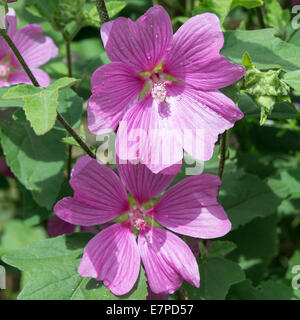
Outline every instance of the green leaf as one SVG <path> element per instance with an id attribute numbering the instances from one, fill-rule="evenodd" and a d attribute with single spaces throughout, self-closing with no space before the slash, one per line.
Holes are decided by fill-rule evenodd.
<path id="1" fill-rule="evenodd" d="M 212 257 L 214 258 L 210 258 L 204 262 L 199 262 L 200 276 L 200 288 L 196 288 L 187 283 L 184 283 L 183 288 L 187 291 L 188 299 L 193 300 L 200 300 L 204 299 L 211 300 L 220 300 L 225 299 L 229 289 L 232 285 L 240 282 L 244 280 L 245 278 L 244 272 L 242 270 L 237 264 L 229 260 L 217 257 Z"/>
<path id="2" fill-rule="evenodd" d="M 193 15 L 201 14 L 203 13 L 210 12 L 216 14 L 219 18 L 222 24 L 224 23 L 225 19 L 229 13 L 231 8 L 232 0 L 205 0 L 198 5 L 193 11 Z"/>
<path id="3" fill-rule="evenodd" d="M 147 287 L 145 275 L 143 270 L 141 270 L 139 279 L 133 290 L 125 296 L 116 297 L 102 283 L 90 278 L 82 278 L 78 273 L 78 267 L 81 260 L 83 249 L 87 243 L 94 235 L 86 233 L 75 233 L 71 235 L 65 235 L 33 244 L 21 250 L 10 253 L 3 257 L 4 262 L 26 272 L 29 276 L 25 286 L 19 295 L 17 299 L 26 300 L 89 300 L 107 300 L 130 299 L 134 300 L 145 299 L 147 295 Z"/>
<path id="4" fill-rule="evenodd" d="M 178 23 L 183 24 L 190 18 L 188 17 L 182 16 L 178 16 L 172 19 L 172 25 L 176 25 Z"/>
<path id="5" fill-rule="evenodd" d="M 213 240 L 208 249 L 208 255 L 211 257 L 223 257 L 228 254 L 236 248 L 236 244 L 230 241 L 226 241 L 216 240 L 214 242 Z"/>
<path id="6" fill-rule="evenodd" d="M 46 239 L 46 233 L 43 227 L 30 227 L 20 220 L 10 220 L 5 226 L 4 232 L 1 238 L 0 247 L 0 256 L 15 250 L 21 249 L 30 244 L 36 242 Z"/>
<path id="7" fill-rule="evenodd" d="M 20 187 L 23 197 L 23 211 L 24 223 L 28 226 L 34 226 L 40 223 L 45 220 L 50 216 L 51 213 L 52 212 L 43 207 L 40 207 L 34 200 L 32 195 L 30 191 L 26 190 L 21 184 Z"/>
<path id="8" fill-rule="evenodd" d="M 17 99 L 5 100 L 2 98 L 3 94 L 4 94 L 11 88 L 9 87 L 1 87 L 0 90 L 0 108 L 18 107 L 23 107 L 24 103 L 22 99 Z"/>
<path id="9" fill-rule="evenodd" d="M 70 145 L 78 147 L 80 147 L 80 146 L 76 140 L 72 137 L 64 137 L 63 139 L 62 137 L 62 142 L 63 142 Z M 86 137 L 84 129 L 84 127 L 82 124 L 80 127 L 80 133 L 79 135 L 83 141 L 86 141 Z"/>
<path id="10" fill-rule="evenodd" d="M 126 6 L 126 2 L 124 1 L 111 1 L 106 3 L 107 10 L 110 17 L 110 18 L 115 16 L 116 15 Z"/>
<path id="11" fill-rule="evenodd" d="M 281 6 L 277 0 L 265 0 L 266 15 L 264 15 L 264 20 L 265 24 L 271 27 L 274 27 L 281 37 L 284 33 L 284 29 L 289 25 L 291 18 L 289 9 L 283 10 Z"/>
<path id="12" fill-rule="evenodd" d="M 50 0 L 52 1 L 44 0 L 31 0 L 28 5 L 27 10 L 29 9 L 29 12 L 34 15 L 38 17 L 43 17 L 47 19 L 48 20 L 52 20 L 55 13 L 59 5 L 59 0 Z M 34 9 L 30 9 L 32 5 Z"/>
<path id="13" fill-rule="evenodd" d="M 21 98 L 24 102 L 23 108 L 25 112 L 27 118 L 30 122 L 34 130 L 37 135 L 42 135 L 46 133 L 54 126 L 57 115 L 57 113 L 59 90 L 69 87 L 75 84 L 78 80 L 71 78 L 61 78 L 46 88 L 42 88 L 36 87 L 29 85 L 20 85 L 13 87 L 3 94 L 2 99 L 12 99 Z"/>
<path id="14" fill-rule="evenodd" d="M 231 9 L 233 9 L 238 6 L 242 6 L 242 7 L 250 9 L 253 8 L 261 6 L 265 3 L 264 2 L 263 0 L 232 0 L 232 5 Z"/>
<path id="15" fill-rule="evenodd" d="M 291 169 L 289 170 L 284 170 L 279 173 L 275 176 L 269 178 L 268 184 L 277 195 L 282 198 L 286 198 L 288 197 L 291 199 L 300 198 L 300 169 Z"/>
<path id="16" fill-rule="evenodd" d="M 230 11 L 238 6 L 241 6 L 247 8 L 252 8 L 257 7 L 263 5 L 263 1 L 261 0 L 205 0 L 201 2 L 202 3 L 196 2 L 199 3 L 193 10 L 193 15 L 202 14 L 200 13 L 210 12 L 214 13 L 220 18 L 221 24 L 223 24 Z"/>
<path id="17" fill-rule="evenodd" d="M 300 69 L 300 54 L 299 47 L 293 44 L 281 40 L 277 37 L 275 37 L 275 29 L 262 29 L 258 30 L 243 31 L 241 30 L 235 31 L 226 31 L 224 34 L 225 42 L 221 54 L 225 55 L 230 60 L 238 64 L 242 63 L 243 54 L 247 51 L 251 57 L 252 61 L 259 69 L 264 70 L 272 68 L 279 68 L 285 71 L 292 71 Z"/>
<path id="18" fill-rule="evenodd" d="M 243 56 L 242 61 L 243 66 L 247 69 L 249 69 L 253 68 L 252 60 L 251 59 L 248 53 L 249 52 L 245 52 Z"/>
<path id="19" fill-rule="evenodd" d="M 249 279 L 246 280 L 231 287 L 229 295 L 230 299 L 239 300 L 291 300 L 294 296 L 292 288 L 278 281 L 270 280 L 262 282 L 258 287 L 254 287 Z"/>
<path id="20" fill-rule="evenodd" d="M 226 235 L 225 239 L 231 241 L 232 241 L 238 245 L 236 249 L 228 255 L 228 258 L 238 263 L 246 273 L 247 277 L 251 279 L 257 285 L 266 275 L 268 266 L 271 260 L 277 253 L 277 236 L 276 232 L 277 222 L 277 217 L 273 215 L 266 218 L 257 218 L 246 225 L 232 231 Z M 240 211 L 241 216 L 245 214 L 243 211 Z M 271 201 L 267 203 L 270 205 Z"/>
<path id="21" fill-rule="evenodd" d="M 126 6 L 126 2 L 124 1 L 109 1 L 111 2 L 107 2 L 106 5 L 109 17 L 111 18 L 118 14 Z M 99 27 L 100 23 L 100 20 L 98 12 L 96 6 L 92 6 L 94 7 L 87 13 L 86 14 L 86 22 L 90 25 L 97 27 Z"/>
<path id="22" fill-rule="evenodd" d="M 8 164 L 11 169 L 18 179 L 28 190 L 32 191 L 34 200 L 41 206 L 45 206 L 50 210 L 56 198 L 63 179 L 63 172 L 66 155 L 65 150 L 65 145 L 59 141 L 65 136 L 64 131 L 59 129 L 53 129 L 48 133 L 42 136 L 36 136 L 34 132 L 30 127 L 28 122 L 17 122 L 11 119 L 8 113 L 7 118 L 1 115 L 0 124 L 1 132 L 0 130 L 1 144 Z"/>
<path id="23" fill-rule="evenodd" d="M 80 125 L 82 113 L 83 111 L 83 99 L 71 89 L 67 88 L 59 91 L 59 95 L 58 102 L 59 105 L 57 110 L 63 117 L 71 126 L 72 128 L 76 128 Z M 59 127 L 64 128 L 61 123 L 57 123 L 56 126 Z"/>
<path id="24" fill-rule="evenodd" d="M 244 225 L 257 217 L 265 217 L 274 214 L 281 201 L 273 192 L 269 186 L 257 176 L 243 172 L 241 169 L 236 172 L 224 173 L 222 186 L 221 186 L 220 191 L 219 200 L 227 213 L 232 224 L 232 229 L 235 229 L 239 226 Z"/>
<path id="25" fill-rule="evenodd" d="M 300 89 L 300 70 L 294 70 L 296 71 L 291 71 L 284 74 L 283 79 L 288 85 L 297 91 L 299 91 Z"/>
<path id="26" fill-rule="evenodd" d="M 281 102 L 277 102 L 273 107 L 273 109 L 271 113 L 268 117 L 268 119 L 275 120 L 296 118 L 297 117 L 299 113 L 293 105 L 288 103 Z M 241 110 L 244 114 L 245 119 L 246 118 L 253 118 L 260 119 L 261 115 L 261 110 L 259 107 L 248 94 L 240 94 L 239 97 L 238 105 Z"/>
<path id="27" fill-rule="evenodd" d="M 290 300 L 294 297 L 292 288 L 285 285 L 279 282 L 278 282 L 271 280 L 267 280 L 269 281 L 262 282 L 259 286 L 255 295 L 255 300 Z"/>

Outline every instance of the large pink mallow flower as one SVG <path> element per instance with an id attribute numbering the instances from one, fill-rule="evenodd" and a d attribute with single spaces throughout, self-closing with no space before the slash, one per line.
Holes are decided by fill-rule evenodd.
<path id="1" fill-rule="evenodd" d="M 88 129 L 94 134 L 102 134 L 116 129 L 119 124 L 116 144 L 118 156 L 122 159 L 134 160 L 139 159 L 156 173 L 169 166 L 182 160 L 183 149 L 197 159 L 205 161 L 211 158 L 219 134 L 232 127 L 236 121 L 242 118 L 243 114 L 233 102 L 217 89 L 231 84 L 242 78 L 245 73 L 244 68 L 229 61 L 219 53 L 224 42 L 219 20 L 216 15 L 209 13 L 194 16 L 181 26 L 173 36 L 171 21 L 166 11 L 160 6 L 154 6 L 136 21 L 121 17 L 104 24 L 101 29 L 101 36 L 108 56 L 112 62 L 97 69 L 91 78 L 92 94 L 88 102 Z"/>
<path id="2" fill-rule="evenodd" d="M 17 24 L 15 11 L 10 7 L 6 17 L 6 19 L 9 25 L 8 28 L 8 34 L 18 49 L 41 86 L 45 87 L 50 84 L 50 78 L 48 74 L 42 70 L 37 68 L 41 66 L 58 55 L 58 50 L 52 39 L 44 35 L 40 26 L 35 24 L 30 24 L 23 27 L 17 31 Z M 29 78 L 23 70 L 22 67 L 13 53 L 6 43 L 3 38 L 0 38 L 0 87 L 8 86 L 23 83 L 28 84 L 32 84 Z"/>
<path id="3" fill-rule="evenodd" d="M 91 277 L 101 281 L 116 295 L 124 295 L 132 289 L 139 275 L 141 260 L 144 267 L 151 291 L 156 294 L 171 294 L 180 287 L 183 279 L 199 288 L 199 272 L 195 257 L 189 247 L 181 238 L 161 227 L 154 226 L 154 221 L 174 232 L 198 238 L 213 238 L 222 236 L 229 232 L 231 224 L 221 205 L 217 201 L 218 188 L 221 182 L 217 176 L 206 174 L 188 177 L 169 189 L 151 209 L 145 209 L 143 205 L 154 197 L 160 194 L 174 180 L 175 175 L 155 174 L 142 164 L 118 164 L 119 177 L 114 171 L 87 156 L 78 159 L 72 171 L 70 184 L 74 191 L 74 197 L 66 197 L 59 201 L 54 208 L 55 214 L 65 221 L 76 225 L 87 226 L 99 225 L 117 218 L 121 220 L 109 226 L 95 236 L 85 247 L 83 257 L 79 267 L 79 274 L 84 277 Z M 136 201 L 136 205 L 129 205 L 126 187 Z"/>

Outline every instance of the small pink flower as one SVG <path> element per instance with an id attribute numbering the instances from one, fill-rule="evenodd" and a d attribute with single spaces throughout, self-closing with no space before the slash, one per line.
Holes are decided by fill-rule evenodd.
<path id="1" fill-rule="evenodd" d="M 6 0 L 7 3 L 17 2 L 17 0 Z"/>
<path id="2" fill-rule="evenodd" d="M 44 36 L 41 27 L 35 24 L 30 24 L 23 27 L 18 31 L 16 30 L 17 25 L 15 11 L 11 7 L 6 17 L 9 24 L 8 33 L 11 38 L 41 86 L 45 87 L 50 84 L 50 79 L 48 74 L 42 70 L 37 68 L 48 62 L 51 58 L 57 57 L 58 50 L 51 38 Z M 0 38 L 0 87 L 8 86 L 22 83 L 31 84 L 31 82 L 29 78 L 23 70 L 19 62 L 6 43 L 3 38 Z"/>
<path id="3" fill-rule="evenodd" d="M 219 20 L 215 14 L 207 13 L 192 17 L 173 35 L 171 20 L 162 6 L 154 6 L 136 21 L 121 17 L 104 24 L 101 29 L 101 36 L 108 56 L 112 62 L 97 69 L 92 76 L 92 94 L 88 103 L 88 128 L 94 135 L 114 130 L 119 126 L 116 145 L 119 158 L 132 160 L 139 159 L 149 168 L 156 173 L 169 166 L 182 160 L 183 149 L 197 159 L 205 161 L 211 158 L 219 134 L 232 127 L 243 115 L 233 101 L 217 90 L 238 81 L 245 73 L 245 69 L 230 62 L 219 53 L 224 44 L 224 39 Z M 147 89 L 144 97 L 139 99 L 143 87 Z"/>
<path id="4" fill-rule="evenodd" d="M 160 194 L 174 179 L 175 175 L 154 174 L 143 164 L 118 164 L 119 177 L 112 170 L 87 156 L 78 159 L 72 171 L 70 184 L 74 191 L 74 197 L 67 197 L 59 201 L 54 208 L 55 214 L 68 223 L 85 226 L 101 225 L 126 213 L 128 218 L 122 222 L 113 224 L 99 233 L 86 245 L 79 269 L 80 275 L 84 277 L 92 277 L 103 282 L 115 295 L 124 295 L 132 289 L 138 277 L 139 273 L 141 260 L 145 269 L 149 286 L 154 294 L 171 294 L 180 287 L 184 279 L 199 288 L 199 272 L 195 257 L 186 243 L 173 233 L 161 228 L 153 226 L 153 220 L 157 221 L 160 225 L 180 234 L 203 239 L 219 237 L 229 232 L 231 224 L 221 205 L 217 201 L 218 188 L 222 181 L 216 176 L 205 174 L 188 177 L 169 189 L 151 209 L 144 209 L 143 204 Z M 137 204 L 130 207 L 125 186 L 135 199 Z M 134 231 L 139 234 L 136 238 Z"/>
<path id="5" fill-rule="evenodd" d="M 296 108 L 296 109 L 300 111 L 300 103 L 295 102 L 294 105 Z"/>
<path id="6" fill-rule="evenodd" d="M 47 226 L 47 230 L 50 237 L 56 237 L 65 234 L 71 234 L 71 233 L 75 232 L 76 225 L 71 224 L 62 220 L 57 216 L 52 216 L 49 220 Z M 80 231 L 83 232 L 87 232 L 96 233 L 98 232 L 96 228 L 92 227 L 80 227 Z"/>
<path id="7" fill-rule="evenodd" d="M 15 178 L 15 175 L 13 174 L 8 166 L 4 157 L 0 157 L 0 174 L 3 174 L 11 178 Z"/>

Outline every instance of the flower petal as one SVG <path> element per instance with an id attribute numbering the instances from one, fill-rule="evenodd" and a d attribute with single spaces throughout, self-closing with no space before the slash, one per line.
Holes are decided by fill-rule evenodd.
<path id="1" fill-rule="evenodd" d="M 8 78 L 8 83 L 11 85 L 19 84 L 21 83 L 28 84 L 32 84 L 31 80 L 30 79 L 27 74 L 23 71 L 18 71 L 10 74 Z M 39 69 L 33 69 L 31 70 L 41 87 L 46 87 L 51 84 L 50 83 L 50 78 L 48 74 L 44 71 Z"/>
<path id="2" fill-rule="evenodd" d="M 9 25 L 8 28 L 8 35 L 12 38 L 16 34 L 17 26 L 17 19 L 15 10 L 13 8 L 9 7 L 8 12 L 6 15 L 6 21 L 7 21 Z"/>
<path id="3" fill-rule="evenodd" d="M 191 155 L 195 158 L 202 161 L 206 161 L 210 159 L 213 153 L 214 147 L 219 135 L 233 126 L 235 122 L 243 117 L 243 113 L 239 109 L 233 102 L 233 101 L 219 91 L 214 91 L 208 92 L 196 90 L 183 83 L 177 83 L 169 88 L 170 96 L 168 100 L 173 118 L 174 123 L 177 123 L 178 128 L 181 132 L 181 144 L 187 153 Z"/>
<path id="4" fill-rule="evenodd" d="M 13 8 L 9 8 L 8 12 L 5 17 L 0 18 L 3 20 L 0 23 L 3 23 L 6 27 L 8 22 L 9 25 L 8 28 L 8 35 L 11 37 L 13 37 L 16 32 L 17 23 L 16 18 L 16 14 L 14 9 Z M 10 49 L 7 44 L 5 40 L 1 37 L 0 38 L 0 62 L 10 51 Z"/>
<path id="5" fill-rule="evenodd" d="M 3 174 L 9 177 L 14 178 L 15 178 L 15 176 L 12 172 L 8 166 L 5 158 L 4 157 L 0 157 L 0 174 Z"/>
<path id="6" fill-rule="evenodd" d="M 232 62 L 228 61 L 224 56 L 218 54 L 218 56 L 208 61 L 203 62 L 200 64 L 194 64 L 187 70 L 183 68 L 176 70 L 176 77 L 182 79 L 190 85 L 203 91 L 209 90 L 213 90 L 225 87 L 230 85 L 241 79 L 245 75 L 246 71 L 242 66 L 237 65 Z"/>
<path id="7" fill-rule="evenodd" d="M 174 36 L 173 41 L 172 48 L 165 60 L 164 65 L 164 71 L 182 80 L 189 81 L 194 79 L 200 76 L 204 69 L 203 65 L 207 65 L 212 60 L 219 56 L 219 52 L 223 46 L 224 38 L 220 25 L 220 21 L 216 15 L 211 13 L 204 13 L 193 17 L 186 21 L 178 30 Z M 191 85 L 198 84 L 193 82 L 192 81 Z M 205 78 L 204 72 L 201 76 Z M 212 88 L 217 90 L 217 87 Z"/>
<path id="8" fill-rule="evenodd" d="M 221 183 L 219 177 L 208 174 L 202 174 L 189 177 L 184 179 L 174 186 L 169 189 L 160 199 L 153 208 L 153 217 L 162 225 L 175 232 L 193 237 L 207 239 L 221 237 L 230 231 L 231 227 L 231 223 L 228 218 L 221 205 L 219 205 L 217 200 L 218 188 Z"/>
<path id="9" fill-rule="evenodd" d="M 129 210 L 129 204 L 126 190 L 119 178 L 111 169 L 98 162 L 98 161 L 87 156 L 83 156 L 78 159 L 72 171 L 70 184 L 74 191 L 74 198 L 68 197 L 63 199 L 57 203 L 54 209 L 55 213 L 63 220 L 77 225 L 86 226 L 91 226 L 105 223 L 115 218 Z"/>
<path id="10" fill-rule="evenodd" d="M 113 171 L 113 170 L 107 167 L 96 160 L 91 158 L 88 156 L 83 156 L 78 159 L 72 171 L 70 182 L 71 186 L 75 192 L 75 197 L 99 209 L 104 213 L 106 212 L 117 216 L 123 213 L 129 209 L 129 206 L 127 192 L 119 178 Z"/>
<path id="11" fill-rule="evenodd" d="M 181 163 L 183 155 L 182 146 L 178 143 L 177 135 L 181 133 L 178 129 L 178 124 L 174 123 L 172 116 L 168 115 L 167 105 L 157 104 L 152 98 L 149 94 L 136 105 L 128 110 L 120 124 L 117 135 L 116 144 L 116 153 L 121 160 L 129 160 L 134 161 L 140 159 L 152 172 L 157 173 L 175 164 Z"/>
<path id="12" fill-rule="evenodd" d="M 180 169 L 180 165 L 173 165 L 177 167 L 177 172 L 173 172 L 173 174 L 155 174 L 144 165 L 140 163 L 136 164 L 133 164 L 129 161 L 125 163 L 121 164 L 117 161 L 118 170 L 121 178 L 128 190 L 138 202 L 138 203 L 142 204 L 150 200 L 165 190 L 171 183 Z"/>
<path id="13" fill-rule="evenodd" d="M 119 214 L 116 214 L 114 210 L 104 207 L 103 211 L 100 206 L 93 203 L 90 205 L 88 200 L 81 201 L 80 197 L 74 198 L 70 197 L 66 197 L 61 200 L 55 205 L 54 210 L 55 214 L 61 219 L 68 223 L 76 225 L 85 226 L 92 226 L 100 224 L 105 223 L 119 216 Z"/>
<path id="14" fill-rule="evenodd" d="M 47 231 L 51 238 L 52 237 L 56 237 L 65 234 L 70 234 L 74 232 L 75 232 L 75 228 L 76 226 L 67 222 L 66 222 L 58 217 L 59 216 L 52 216 L 49 220 L 47 226 Z"/>
<path id="15" fill-rule="evenodd" d="M 151 8 L 135 22 L 130 19 L 120 17 L 113 21 L 108 22 L 104 24 L 101 29 L 101 35 L 107 54 L 111 61 L 119 61 L 131 66 L 137 71 L 144 71 L 153 69 L 157 65 L 158 65 L 170 48 L 171 46 L 173 33 L 172 26 L 168 13 L 160 6 L 155 6 Z"/>
<path id="16" fill-rule="evenodd" d="M 148 279 L 148 283 L 152 291 L 157 294 L 163 293 L 172 294 L 182 285 L 182 278 L 198 288 L 199 286 L 200 276 L 198 266 L 195 257 L 186 243 L 174 234 L 165 230 L 153 227 L 154 228 L 148 228 L 144 233 L 140 233 L 138 240 L 138 245 L 145 270 Z"/>
<path id="17" fill-rule="evenodd" d="M 101 134 L 115 130 L 119 122 L 122 118 L 124 114 L 132 104 L 136 102 L 141 91 L 144 85 L 144 82 L 141 77 L 128 66 L 119 62 L 113 62 L 98 68 L 94 73 L 91 80 L 92 86 L 92 95 L 88 103 L 88 122 L 89 130 L 94 134 Z"/>
<path id="18" fill-rule="evenodd" d="M 16 46 L 19 50 L 27 64 L 31 67 L 39 67 L 58 55 L 58 49 L 54 43 L 52 39 L 44 35 L 42 30 L 40 26 L 35 24 L 30 24 L 21 28 L 15 35 L 13 39 Z M 12 57 L 12 62 L 15 67 L 21 66 L 15 56 Z"/>
<path id="19" fill-rule="evenodd" d="M 98 280 L 103 280 L 105 285 L 116 295 L 123 295 L 129 292 L 133 287 L 138 277 L 140 268 L 140 257 L 135 237 L 131 230 L 124 224 L 114 224 L 97 234 L 85 247 L 83 257 L 79 267 L 79 274 L 83 277 L 92 277 Z"/>

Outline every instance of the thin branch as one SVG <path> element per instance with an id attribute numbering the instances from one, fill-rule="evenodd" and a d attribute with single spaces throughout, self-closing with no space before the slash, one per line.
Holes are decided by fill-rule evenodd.
<path id="1" fill-rule="evenodd" d="M 5 30 L 1 29 L 0 30 L 0 34 L 9 46 L 10 48 L 13 52 L 22 66 L 24 70 L 30 79 L 33 85 L 37 87 L 41 87 L 40 86 L 37 80 L 33 74 L 17 48 L 11 39 L 8 35 Z M 57 118 L 69 133 L 77 142 L 88 155 L 93 158 L 96 158 L 96 155 L 92 152 L 88 146 L 73 129 L 66 121 L 58 111 L 57 114 Z"/>
<path id="2" fill-rule="evenodd" d="M 68 72 L 68 76 L 71 78 L 73 76 L 72 69 L 72 65 L 71 48 L 71 44 L 70 40 L 65 37 L 66 51 L 67 62 Z M 68 145 L 68 153 L 67 170 L 67 174 L 68 180 L 69 180 L 71 176 L 72 164 L 72 145 Z"/>
<path id="3" fill-rule="evenodd" d="M 286 41 L 287 42 L 289 42 L 294 36 L 296 34 L 299 29 L 300 31 L 300 28 L 294 30 L 293 31 L 289 36 Z"/>
<path id="4" fill-rule="evenodd" d="M 96 0 L 96 5 L 98 12 L 101 24 L 102 23 L 104 23 L 110 21 L 110 20 L 106 6 L 105 1 L 103 0 Z"/>
<path id="5" fill-rule="evenodd" d="M 72 61 L 71 54 L 70 41 L 67 39 L 65 39 L 66 48 L 67 62 L 68 72 L 68 76 L 70 77 L 74 76 L 72 74 Z"/>
<path id="6" fill-rule="evenodd" d="M 218 172 L 218 176 L 222 179 L 224 168 L 225 167 L 226 155 L 227 131 L 226 131 L 221 135 L 220 146 L 220 158 Z"/>

